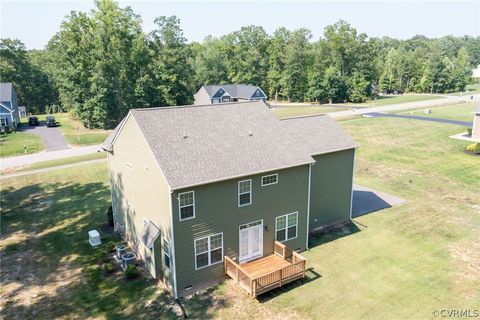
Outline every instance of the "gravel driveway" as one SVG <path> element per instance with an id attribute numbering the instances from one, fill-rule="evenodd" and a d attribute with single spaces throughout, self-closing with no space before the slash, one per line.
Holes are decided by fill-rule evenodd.
<path id="1" fill-rule="evenodd" d="M 66 149 L 70 149 L 66 141 L 59 128 L 55 127 L 47 127 L 43 124 L 42 124 L 38 126 L 28 126 L 24 125 L 18 128 L 18 131 L 34 134 L 41 137 L 45 145 L 46 151 L 52 151 Z"/>

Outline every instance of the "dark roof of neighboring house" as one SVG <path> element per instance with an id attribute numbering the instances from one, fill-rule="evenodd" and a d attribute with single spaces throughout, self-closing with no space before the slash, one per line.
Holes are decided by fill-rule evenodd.
<path id="1" fill-rule="evenodd" d="M 308 117 L 280 121 L 262 101 L 236 103 L 142 109 L 132 109 L 129 115 L 134 118 L 151 149 L 171 189 L 180 189 L 197 185 L 237 178 L 250 175 L 314 163 L 313 155 L 354 148 L 358 146 L 329 116 Z M 108 137 L 103 145 L 105 149 L 112 150 L 112 144 L 120 129 L 116 130 L 115 135 Z"/>
<path id="2" fill-rule="evenodd" d="M 12 83 L 8 82 L 10 83 L 0 83 L 0 101 L 5 102 L 12 101 L 12 95 L 13 87 Z"/>
<path id="3" fill-rule="evenodd" d="M 232 98 L 239 98 L 250 99 L 254 94 L 257 89 L 260 89 L 266 98 L 266 94 L 257 86 L 242 84 L 225 84 L 223 85 L 209 85 L 203 86 L 211 98 L 221 88 L 225 90 Z"/>

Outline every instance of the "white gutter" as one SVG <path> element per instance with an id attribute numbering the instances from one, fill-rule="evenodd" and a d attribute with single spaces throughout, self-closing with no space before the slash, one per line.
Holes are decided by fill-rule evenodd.
<path id="1" fill-rule="evenodd" d="M 309 249 L 308 245 L 309 235 L 309 225 L 310 211 L 310 207 L 311 189 L 311 169 L 313 164 L 310 164 L 309 167 L 308 185 L 308 189 L 307 216 L 307 221 L 306 240 L 306 247 L 307 251 Z"/>

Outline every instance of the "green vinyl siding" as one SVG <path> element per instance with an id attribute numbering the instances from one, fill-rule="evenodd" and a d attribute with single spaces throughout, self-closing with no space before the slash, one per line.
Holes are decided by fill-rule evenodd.
<path id="1" fill-rule="evenodd" d="M 311 177 L 311 195 L 310 222 L 309 226 L 310 230 L 329 224 L 348 219 L 350 218 L 352 183 L 352 176 L 354 161 L 354 149 L 350 149 L 344 151 L 314 156 L 316 163 L 312 166 Z"/>
<path id="2" fill-rule="evenodd" d="M 179 292 L 186 287 L 221 278 L 224 274 L 223 263 L 218 263 L 195 271 L 195 259 L 194 240 L 203 237 L 223 232 L 223 254 L 238 260 L 239 248 L 239 226 L 263 219 L 263 257 L 273 253 L 273 243 L 275 239 L 275 217 L 298 211 L 298 229 L 296 238 L 285 242 L 289 248 L 305 250 L 307 230 L 308 174 L 308 166 L 301 166 L 292 168 L 200 186 L 189 189 L 176 190 L 172 195 L 172 205 L 175 240 L 175 256 L 177 285 Z M 178 193 L 195 191 L 195 218 L 184 221 L 179 221 Z M 238 182 L 251 178 L 252 205 L 238 207 Z M 261 177 L 266 175 L 278 173 L 278 183 L 261 187 Z"/>

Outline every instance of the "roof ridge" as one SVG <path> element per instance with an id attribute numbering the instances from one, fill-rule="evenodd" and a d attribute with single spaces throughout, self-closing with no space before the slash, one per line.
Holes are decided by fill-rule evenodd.
<path id="1" fill-rule="evenodd" d="M 238 104 L 251 104 L 260 102 L 257 100 L 251 100 L 253 101 L 230 102 L 219 103 L 213 104 L 206 104 L 196 105 L 192 104 L 188 105 L 174 106 L 154 107 L 139 108 L 129 109 L 132 111 L 145 111 L 156 110 L 169 109 L 188 108 L 199 107 L 220 106 Z"/>
<path id="2" fill-rule="evenodd" d="M 328 116 L 328 114 L 324 113 L 318 113 L 320 114 L 306 115 L 294 116 L 282 118 L 281 117 L 280 121 L 286 120 L 290 120 L 306 118 L 319 117 Z"/>

